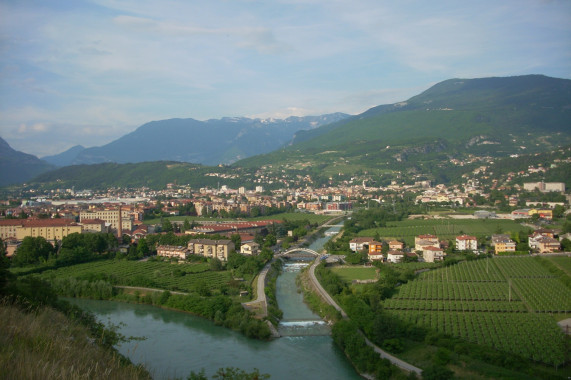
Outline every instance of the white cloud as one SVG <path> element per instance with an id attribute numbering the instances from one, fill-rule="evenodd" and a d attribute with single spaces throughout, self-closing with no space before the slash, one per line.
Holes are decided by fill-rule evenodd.
<path id="1" fill-rule="evenodd" d="M 310 115 L 333 112 L 359 113 L 373 106 L 401 101 L 427 88 L 429 84 L 450 78 L 525 74 L 532 72 L 565 77 L 571 77 L 571 2 L 561 1 L 520 0 L 467 2 L 405 0 L 400 2 L 316 0 L 238 1 L 212 1 L 201 3 L 173 0 L 157 2 L 143 2 L 136 0 L 77 0 L 72 7 L 61 7 L 55 1 L 32 5 L 27 2 L 0 3 L 0 135 L 30 149 L 29 153 L 79 144 L 89 146 L 109 142 L 148 121 L 174 117 L 212 118 L 248 115 L 279 117 Z"/>

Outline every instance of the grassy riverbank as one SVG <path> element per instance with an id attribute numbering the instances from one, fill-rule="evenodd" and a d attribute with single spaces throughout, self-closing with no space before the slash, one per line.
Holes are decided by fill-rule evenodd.
<path id="1" fill-rule="evenodd" d="M 117 379 L 152 379 L 144 367 L 134 365 L 117 353 L 114 349 L 97 344 L 87 327 L 71 320 L 62 313 L 49 307 L 43 307 L 31 312 L 25 312 L 14 305 L 4 304 L 0 306 L 0 361 L 0 378 L 11 379 L 71 379 L 96 378 Z"/>

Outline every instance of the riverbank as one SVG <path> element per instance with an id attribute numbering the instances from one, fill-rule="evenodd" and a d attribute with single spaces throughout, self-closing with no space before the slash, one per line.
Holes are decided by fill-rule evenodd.
<path id="1" fill-rule="evenodd" d="M 62 313 L 49 307 L 43 307 L 32 313 L 28 313 L 13 305 L 3 304 L 0 308 L 0 359 L 1 377 L 8 379 L 77 379 L 87 377 L 91 378 L 130 379 L 152 379 L 144 367 L 136 366 L 131 363 L 112 348 L 106 348 L 96 343 L 88 328 L 71 320 Z"/>

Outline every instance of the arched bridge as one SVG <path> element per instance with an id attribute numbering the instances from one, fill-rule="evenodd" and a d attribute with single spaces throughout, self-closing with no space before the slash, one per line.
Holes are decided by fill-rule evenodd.
<path id="1" fill-rule="evenodd" d="M 323 256 L 323 255 L 311 249 L 307 248 L 293 248 L 279 254 L 279 256 L 287 256 L 295 252 L 303 252 L 311 254 L 318 257 Z"/>

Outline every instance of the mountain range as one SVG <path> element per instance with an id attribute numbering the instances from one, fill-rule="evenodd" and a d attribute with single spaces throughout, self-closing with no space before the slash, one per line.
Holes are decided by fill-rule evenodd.
<path id="1" fill-rule="evenodd" d="M 47 162 L 39 159 L 33 155 L 14 150 L 4 139 L 0 138 L 0 186 L 4 186 L 24 182 L 44 172 L 54 169 L 56 168 Z"/>
<path id="2" fill-rule="evenodd" d="M 422 171 L 422 162 L 434 159 L 449 161 L 453 156 L 459 158 L 469 155 L 487 155 L 495 157 L 547 151 L 571 143 L 571 80 L 554 78 L 538 75 L 473 79 L 453 79 L 440 82 L 422 93 L 403 102 L 375 107 L 361 114 L 312 130 L 299 132 L 290 146 L 267 154 L 253 157 L 240 161 L 239 165 L 252 167 L 267 164 L 296 167 L 302 162 L 309 163 L 323 171 L 337 173 L 357 167 L 364 170 L 406 168 L 416 166 L 415 170 Z"/>
<path id="3" fill-rule="evenodd" d="M 141 126 L 134 131 L 110 143 L 100 147 L 84 148 L 77 146 L 58 155 L 42 158 L 46 161 L 58 166 L 65 166 L 74 164 L 91 164 L 108 162 L 123 163 L 133 163 L 153 161 L 173 161 L 195 163 L 208 165 L 229 164 L 241 159 L 256 155 L 270 152 L 289 142 L 297 131 L 313 129 L 323 125 L 341 120 L 349 116 L 343 112 L 319 116 L 291 117 L 283 120 L 277 119 L 252 119 L 243 117 L 215 119 L 200 121 L 193 119 L 173 119 L 149 122 Z"/>
<path id="4" fill-rule="evenodd" d="M 254 168 L 271 164 L 275 170 L 310 170 L 313 177 L 352 176 L 353 173 L 364 172 L 379 176 L 385 173 L 416 173 L 446 182 L 446 172 L 455 169 L 444 163 L 470 156 L 504 157 L 510 155 L 550 151 L 557 147 L 571 144 L 571 80 L 554 78 L 538 75 L 473 79 L 451 79 L 438 83 L 420 94 L 402 102 L 374 107 L 359 115 L 353 116 L 339 113 L 321 116 L 293 117 L 283 120 L 266 120 L 242 118 L 226 118 L 201 122 L 193 119 L 172 119 L 147 123 L 130 133 L 102 147 L 86 148 L 77 146 L 59 155 L 44 158 L 54 165 L 103 163 L 101 162 L 130 163 L 154 161 L 173 161 L 212 165 L 233 163 L 231 167 Z M 66 170 L 43 176 L 40 181 L 66 177 L 78 171 Z M 9 168 L 3 163 L 3 172 Z M 44 163 L 44 171 L 50 167 Z"/>

